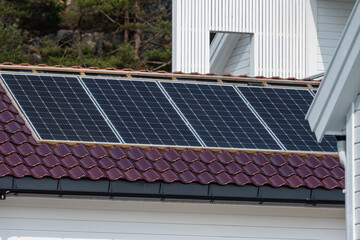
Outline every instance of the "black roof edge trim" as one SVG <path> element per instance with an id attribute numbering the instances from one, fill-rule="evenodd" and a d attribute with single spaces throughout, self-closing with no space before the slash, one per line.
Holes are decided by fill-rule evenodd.
<path id="1" fill-rule="evenodd" d="M 188 199 L 221 200 L 268 202 L 302 203 L 313 204 L 345 204 L 345 198 L 342 189 L 337 189 L 327 190 L 323 188 L 310 189 L 305 187 L 301 187 L 293 189 L 285 186 L 276 188 L 268 185 L 261 186 L 249 185 L 240 186 L 233 184 L 221 185 L 212 183 L 206 185 L 198 183 L 192 183 L 186 184 L 178 182 L 168 183 L 158 181 L 150 183 L 142 180 L 132 182 L 125 180 L 121 180 L 113 181 L 105 179 L 96 180 L 84 179 L 75 180 L 68 178 L 55 179 L 48 177 L 37 179 L 29 176 L 18 178 L 11 176 L 0 177 L 0 194 L 13 193 L 55 194 L 60 195 L 83 195 L 96 196 L 158 198 L 163 199 L 169 198 L 180 199 Z"/>

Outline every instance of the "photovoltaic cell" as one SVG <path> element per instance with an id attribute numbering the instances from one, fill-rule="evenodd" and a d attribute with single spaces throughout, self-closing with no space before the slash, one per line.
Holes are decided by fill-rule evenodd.
<path id="1" fill-rule="evenodd" d="M 184 83 L 174 83 L 162 82 L 161 84 L 175 103 L 208 147 L 237 148 L 260 149 L 267 149 L 280 150 L 279 146 L 251 111 L 246 105 L 232 86 L 211 85 Z"/>
<path id="2" fill-rule="evenodd" d="M 82 78 L 87 87 L 126 143 L 162 145 L 193 146 L 200 146 L 200 144 L 183 120 L 173 107 L 155 82 L 118 79 Z"/>
<path id="3" fill-rule="evenodd" d="M 309 124 L 305 119 L 305 116 L 313 99 L 312 94 L 307 90 L 284 89 L 276 88 L 250 87 L 238 87 L 241 92 L 271 129 L 286 148 L 287 150 L 298 151 L 332 152 L 336 152 L 336 141 L 334 137 L 326 136 L 320 144 L 316 142 L 315 134 L 311 132 Z"/>
<path id="4" fill-rule="evenodd" d="M 46 140 L 90 141 L 93 142 L 119 142 L 119 141 L 79 82 L 77 78 L 70 77 L 26 75 L 2 74 L 2 78 L 27 117 L 29 121 L 33 126 L 41 139 Z"/>

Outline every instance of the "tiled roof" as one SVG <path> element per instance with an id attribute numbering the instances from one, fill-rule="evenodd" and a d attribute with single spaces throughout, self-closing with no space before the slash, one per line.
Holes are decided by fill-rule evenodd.
<path id="1" fill-rule="evenodd" d="M 31 131 L 27 128 L 23 119 L 6 94 L 5 90 L 0 87 L 0 177 L 9 176 L 20 178 L 27 176 L 37 178 L 50 177 L 56 179 L 68 177 L 72 179 L 89 179 L 93 180 L 104 179 L 114 180 L 123 179 L 130 181 L 144 180 L 148 182 L 161 181 L 168 183 L 173 182 L 191 183 L 196 182 L 203 184 L 217 183 L 223 185 L 233 183 L 240 186 L 248 184 L 259 186 L 270 185 L 274 187 L 287 186 L 292 188 L 305 187 L 312 189 L 322 187 L 326 189 L 344 188 L 344 168 L 334 156 L 319 156 L 311 155 L 301 156 L 297 154 L 276 153 L 266 154 L 261 152 L 253 153 L 248 153 L 244 151 L 231 152 L 225 151 L 213 151 L 206 149 L 196 151 L 192 149 L 178 150 L 174 148 L 158 149 L 153 147 L 143 148 L 135 147 L 105 146 L 97 145 L 89 146 L 81 144 L 71 145 L 60 143 L 56 144 L 38 143 L 31 135 Z"/>

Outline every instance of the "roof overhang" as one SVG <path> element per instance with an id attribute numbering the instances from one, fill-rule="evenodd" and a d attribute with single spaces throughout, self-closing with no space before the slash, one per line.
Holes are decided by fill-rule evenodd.
<path id="1" fill-rule="evenodd" d="M 360 91 L 360 3 L 357 1 L 339 42 L 338 46 L 328 69 L 321 84 L 317 94 L 307 114 L 306 118 L 309 122 L 311 129 L 316 135 L 318 141 L 321 141 L 324 135 L 345 135 L 345 127 L 346 115 L 351 105 L 354 101 Z"/>

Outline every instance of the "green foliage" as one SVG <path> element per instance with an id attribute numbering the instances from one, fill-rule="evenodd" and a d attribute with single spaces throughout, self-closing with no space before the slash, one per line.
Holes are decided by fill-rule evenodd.
<path id="1" fill-rule="evenodd" d="M 10 62 L 19 63 L 27 60 L 23 53 L 24 48 L 22 43 L 21 42 L 21 37 L 20 32 L 17 28 L 17 25 L 12 25 L 6 26 L 2 23 L 0 21 L 0 62 L 5 62 L 9 61 Z"/>
<path id="2" fill-rule="evenodd" d="M 114 50 L 115 54 L 109 56 L 101 57 L 95 56 L 91 50 L 81 45 L 81 56 L 80 58 L 77 51 L 77 47 L 73 46 L 62 46 L 57 42 L 45 39 L 41 39 L 41 45 L 40 52 L 45 64 L 50 65 L 59 65 L 70 66 L 79 65 L 85 67 L 96 66 L 102 68 L 112 67 L 117 68 L 126 68 L 124 67 L 139 68 L 139 61 L 135 56 L 135 52 L 132 46 L 128 43 L 124 43 L 118 46 L 118 48 Z"/>
<path id="3" fill-rule="evenodd" d="M 171 49 L 165 48 L 167 49 L 153 49 L 146 51 L 145 56 L 149 59 L 147 60 L 158 61 L 163 61 L 165 62 L 171 59 L 172 52 Z"/>
<path id="4" fill-rule="evenodd" d="M 31 17 L 31 11 L 30 11 L 22 6 L 21 2 L 17 1 L 4 1 L 0 0 L 0 20 L 2 23 L 13 24 L 20 21 L 20 19 L 27 18 Z"/>
<path id="5" fill-rule="evenodd" d="M 97 66 L 102 68 L 111 67 L 120 68 L 129 67 L 134 68 L 163 69 L 170 70 L 171 50 L 171 22 L 169 18 L 170 9 L 156 8 L 156 4 L 163 0 L 72 0 L 71 2 L 63 0 L 0 0 L 0 22 L 4 24 L 0 26 L 1 43 L 0 50 L 0 60 L 17 62 L 29 60 L 31 64 L 44 63 L 51 65 L 59 64 L 68 66 L 79 65 L 86 67 Z M 94 41 L 91 36 L 97 32 L 96 36 L 106 36 L 104 40 L 98 39 Z M 59 35 L 60 28 L 66 31 Z M 56 39 L 57 35 L 64 39 Z M 109 36 L 113 36 L 112 40 Z"/>
<path id="6" fill-rule="evenodd" d="M 65 7 L 65 3 L 61 1 L 57 0 L 0 0 L 0 20 L 5 24 L 10 24 L 17 23 L 20 29 L 24 29 L 37 34 L 44 34 L 56 30 L 61 20 L 60 16 Z"/>

